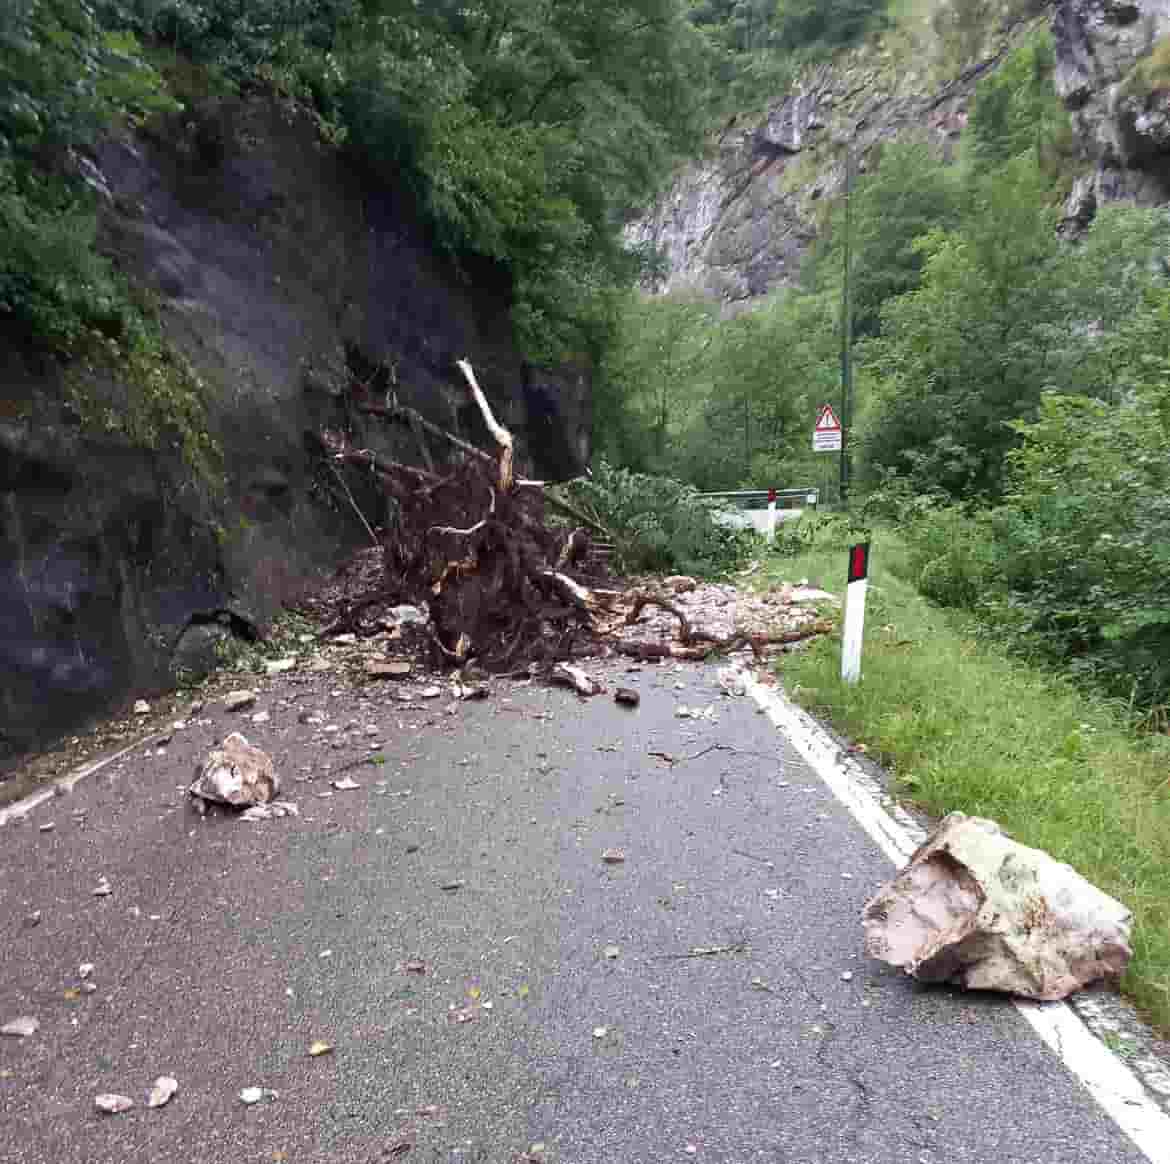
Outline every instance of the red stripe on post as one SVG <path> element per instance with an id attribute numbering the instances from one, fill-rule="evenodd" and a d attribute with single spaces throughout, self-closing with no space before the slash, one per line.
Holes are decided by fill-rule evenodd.
<path id="1" fill-rule="evenodd" d="M 868 572 L 868 560 L 870 548 L 870 543 L 863 543 L 852 546 L 850 550 L 848 581 L 850 583 L 866 579 Z"/>

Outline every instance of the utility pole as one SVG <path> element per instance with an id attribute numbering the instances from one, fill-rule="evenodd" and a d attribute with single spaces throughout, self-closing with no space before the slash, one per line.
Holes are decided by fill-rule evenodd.
<path id="1" fill-rule="evenodd" d="M 848 508 L 849 477 L 848 443 L 852 422 L 852 400 L 853 396 L 852 365 L 853 329 L 851 272 L 852 260 L 852 220 L 853 158 L 852 144 L 847 142 L 845 161 L 845 224 L 843 254 L 843 275 L 841 341 L 841 421 L 842 435 L 840 455 L 840 499 L 843 510 Z"/>

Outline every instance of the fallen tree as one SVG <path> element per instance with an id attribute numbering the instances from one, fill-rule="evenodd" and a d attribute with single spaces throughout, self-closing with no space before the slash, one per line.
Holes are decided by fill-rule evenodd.
<path id="1" fill-rule="evenodd" d="M 822 622 L 772 635 L 715 636 L 693 625 L 671 597 L 646 588 L 622 589 L 590 567 L 591 534 L 608 532 L 591 520 L 558 529 L 545 522 L 545 506 L 552 503 L 542 484 L 515 478 L 513 435 L 497 420 L 470 364 L 460 360 L 457 366 L 497 448 L 494 456 L 398 406 L 364 408 L 442 438 L 462 461 L 439 469 L 431 459 L 426 469 L 390 460 L 367 449 L 355 449 L 340 433 L 323 433 L 322 440 L 335 467 L 356 469 L 373 478 L 393 501 L 394 519 L 378 533 L 382 560 L 381 579 L 367 594 L 348 600 L 329 622 L 328 632 L 361 631 L 363 614 L 380 603 L 411 603 L 430 611 L 430 646 L 441 661 L 459 667 L 473 659 L 488 670 L 508 671 L 613 649 L 636 658 L 702 659 L 713 653 L 750 646 L 758 656 L 770 644 L 793 642 L 832 629 Z M 635 625 L 647 607 L 660 607 L 678 619 L 677 640 L 657 645 L 623 639 L 623 629 Z M 553 507 L 576 521 L 584 517 L 557 498 Z"/>

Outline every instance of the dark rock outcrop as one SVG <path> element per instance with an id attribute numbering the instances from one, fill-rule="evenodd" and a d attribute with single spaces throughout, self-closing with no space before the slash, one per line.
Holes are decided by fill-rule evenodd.
<path id="1" fill-rule="evenodd" d="M 1070 113 L 1088 171 L 1077 183 L 1067 208 L 1070 225 L 1085 224 L 1100 203 L 1122 200 L 1146 206 L 1170 202 L 1170 4 L 1165 0 L 1061 0 L 1053 9 L 1052 26 L 1056 56 L 1056 87 Z"/>
<path id="2" fill-rule="evenodd" d="M 365 535 L 314 439 L 324 427 L 346 431 L 355 443 L 410 462 L 422 460 L 418 434 L 371 419 L 353 407 L 357 380 L 469 440 L 491 444 L 453 363 L 470 358 L 502 421 L 517 435 L 520 471 L 553 478 L 575 475 L 589 459 L 589 385 L 585 372 L 528 367 L 511 346 L 508 279 L 491 264 L 455 263 L 436 253 L 408 195 L 352 168 L 303 112 L 276 100 L 221 101 L 172 121 L 161 133 L 108 140 L 83 169 L 101 199 L 100 246 L 131 279 L 158 297 L 167 334 L 207 385 L 207 427 L 222 447 L 226 482 L 210 488 L 172 446 L 148 449 L 82 421 L 75 405 L 78 387 L 91 406 L 118 413 L 126 389 L 48 360 L 12 331 L 0 331 L 0 771 L 19 751 L 38 746 L 120 699 L 174 682 L 177 669 L 202 670 L 229 633 L 259 633 L 280 603 Z"/>

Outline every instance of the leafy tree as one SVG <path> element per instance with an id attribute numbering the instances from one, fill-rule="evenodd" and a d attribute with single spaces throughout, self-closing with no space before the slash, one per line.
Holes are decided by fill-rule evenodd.
<path id="1" fill-rule="evenodd" d="M 0 313 L 15 319 L 41 341 L 66 351 L 93 329 L 112 339 L 138 328 L 124 285 L 94 247 L 96 229 L 91 196 L 77 176 L 77 149 L 89 143 L 100 128 L 116 118 L 137 117 L 174 107 L 157 73 L 141 60 L 134 35 L 103 30 L 90 6 L 78 0 L 8 0 L 0 36 Z"/>
<path id="2" fill-rule="evenodd" d="M 1165 350 L 1165 338 L 1151 329 L 1151 316 L 1145 305 L 1165 285 L 1170 272 L 1170 217 L 1165 210 L 1145 210 L 1123 206 L 1107 206 L 1098 212 L 1086 235 L 1068 257 L 1068 274 L 1064 282 L 1064 314 L 1081 339 L 1079 356 L 1064 378 L 1064 389 L 1094 396 L 1112 404 L 1126 400 L 1143 381 L 1145 358 Z"/>
<path id="3" fill-rule="evenodd" d="M 839 344 L 835 303 L 823 297 L 782 293 L 751 311 L 719 324 L 713 335 L 709 359 L 709 379 L 702 407 L 694 412 L 690 428 L 681 444 L 676 472 L 708 489 L 762 488 L 808 474 L 813 456 L 807 444 L 817 405 L 839 392 L 837 365 Z"/>
<path id="4" fill-rule="evenodd" d="M 932 153 L 924 142 L 895 142 L 883 147 L 875 170 L 858 178 L 852 197 L 852 292 L 855 334 L 861 339 L 879 330 L 881 308 L 885 302 L 918 287 L 925 257 L 922 249 L 914 244 L 924 235 L 935 229 L 949 230 L 958 225 L 961 202 L 961 177 Z M 814 288 L 832 288 L 839 294 L 842 276 L 842 245 L 844 234 L 844 205 L 836 207 L 827 229 L 810 262 L 805 282 Z"/>
<path id="5" fill-rule="evenodd" d="M 684 0 L 483 0 L 471 5 L 444 0 L 423 4 L 405 0 L 134 0 L 106 1 L 103 12 L 242 86 L 268 84 L 312 100 L 361 161 L 392 181 L 411 184 L 440 244 L 455 252 L 485 255 L 510 269 L 516 292 L 515 330 L 531 355 L 543 359 L 598 355 L 606 340 L 608 316 L 597 301 L 635 278 L 639 260 L 621 245 L 619 213 L 645 202 L 667 181 L 677 158 L 694 154 L 712 117 L 708 102 L 717 54 L 708 38 L 689 21 Z"/>
<path id="6" fill-rule="evenodd" d="M 865 472 L 872 483 L 884 471 L 897 471 L 923 490 L 940 489 L 955 497 L 994 496 L 1001 487 L 1004 455 L 1015 439 L 1006 422 L 1033 415 L 1045 386 L 1059 380 L 1066 351 L 1060 312 L 1062 255 L 1055 231 L 1055 212 L 1045 202 L 1044 181 L 1024 158 L 975 183 L 968 219 L 954 232 L 934 231 L 919 243 L 926 260 L 921 288 L 889 302 L 882 312 L 882 334 L 864 350 L 864 367 L 874 386 L 862 437 Z"/>
<path id="7" fill-rule="evenodd" d="M 1045 398 L 1036 421 L 1016 426 L 1022 444 L 1009 456 L 1009 492 L 1005 504 L 994 515 L 1000 550 L 1015 613 L 1026 617 L 1025 632 L 1054 656 L 1143 705 L 1166 699 L 1170 692 L 1170 345 L 1165 337 L 1170 326 L 1170 295 L 1165 290 L 1149 298 L 1141 330 L 1160 337 L 1160 342 L 1141 356 L 1142 373 L 1127 400 L 1115 406 L 1081 396 L 1052 395 Z"/>
<path id="8" fill-rule="evenodd" d="M 777 0 L 776 39 L 781 48 L 790 51 L 802 50 L 807 53 L 830 51 L 849 45 L 860 39 L 886 10 L 886 0 Z"/>
<path id="9" fill-rule="evenodd" d="M 654 300 L 631 295 L 622 310 L 615 336 L 601 368 L 595 392 L 595 443 L 601 453 L 620 459 L 622 464 L 643 471 L 674 473 L 678 447 L 692 423 L 692 411 L 697 400 L 702 400 L 710 368 L 710 351 L 715 324 L 711 306 L 695 298 L 680 296 Z"/>
<path id="10" fill-rule="evenodd" d="M 1037 164 L 1053 177 L 1059 176 L 1073 152 L 1070 118 L 1054 89 L 1055 52 L 1050 31 L 1042 29 L 1016 48 L 998 68 L 982 79 L 977 87 L 963 144 L 977 170 L 986 171 L 1024 153 L 1031 153 Z"/>

